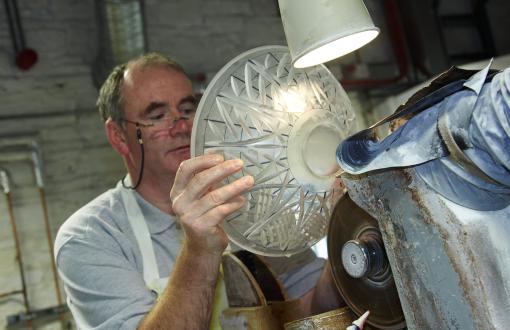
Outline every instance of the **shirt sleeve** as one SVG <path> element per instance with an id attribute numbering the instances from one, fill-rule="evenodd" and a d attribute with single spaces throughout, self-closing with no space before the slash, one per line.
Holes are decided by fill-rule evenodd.
<path id="1" fill-rule="evenodd" d="M 305 250 L 307 251 L 288 257 L 265 257 L 264 260 L 268 263 L 283 285 L 287 293 L 289 299 L 297 299 L 315 287 L 319 279 L 325 264 L 325 259 L 318 258 L 312 250 Z"/>
<path id="2" fill-rule="evenodd" d="M 72 312 L 79 329 L 135 329 L 156 302 L 156 295 L 146 288 L 143 277 L 129 260 L 121 248 L 115 248 L 115 244 L 105 245 L 102 240 L 86 239 L 82 237 L 72 237 L 59 247 L 56 256 L 57 266 L 66 291 L 68 305 Z"/>

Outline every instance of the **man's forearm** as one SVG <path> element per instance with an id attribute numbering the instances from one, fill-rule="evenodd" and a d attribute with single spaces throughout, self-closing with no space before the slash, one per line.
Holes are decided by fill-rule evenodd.
<path id="1" fill-rule="evenodd" d="M 144 318 L 138 329 L 208 329 L 211 317 L 216 284 L 218 278 L 221 255 L 195 255 L 184 246 L 183 249 L 178 257 L 166 290 L 149 314 Z"/>

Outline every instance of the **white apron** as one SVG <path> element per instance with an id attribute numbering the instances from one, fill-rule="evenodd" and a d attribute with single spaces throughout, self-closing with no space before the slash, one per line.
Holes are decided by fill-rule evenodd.
<path id="1" fill-rule="evenodd" d="M 139 206 L 133 191 L 124 187 L 121 191 L 122 200 L 126 211 L 128 220 L 133 231 L 142 256 L 143 264 L 143 275 L 147 288 L 157 293 L 158 299 L 163 293 L 170 277 L 160 277 L 153 245 L 149 230 L 147 224 Z M 221 269 L 220 270 L 219 279 L 216 287 L 210 329 L 221 329 L 219 319 L 219 317 L 224 308 L 228 308 L 225 286 Z M 132 185 L 129 174 L 125 181 L 127 185 Z"/>

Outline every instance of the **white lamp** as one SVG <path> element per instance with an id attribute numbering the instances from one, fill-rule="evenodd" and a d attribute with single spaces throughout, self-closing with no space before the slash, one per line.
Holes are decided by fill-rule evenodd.
<path id="1" fill-rule="evenodd" d="M 379 29 L 375 27 L 369 14 L 362 0 L 279 0 L 279 4 L 282 20 L 287 41 L 293 61 L 294 68 L 303 68 L 323 63 L 344 55 L 361 47 L 373 40 L 379 33 Z"/>

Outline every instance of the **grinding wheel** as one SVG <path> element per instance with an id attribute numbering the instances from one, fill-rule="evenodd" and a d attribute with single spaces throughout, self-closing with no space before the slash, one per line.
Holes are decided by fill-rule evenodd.
<path id="1" fill-rule="evenodd" d="M 348 306 L 359 316 L 369 309 L 370 313 L 367 323 L 375 327 L 383 329 L 400 329 L 405 327 L 405 321 L 397 290 L 395 285 L 378 226 L 377 221 L 352 201 L 346 193 L 338 202 L 334 210 L 329 224 L 328 241 L 328 253 L 336 285 Z"/>

